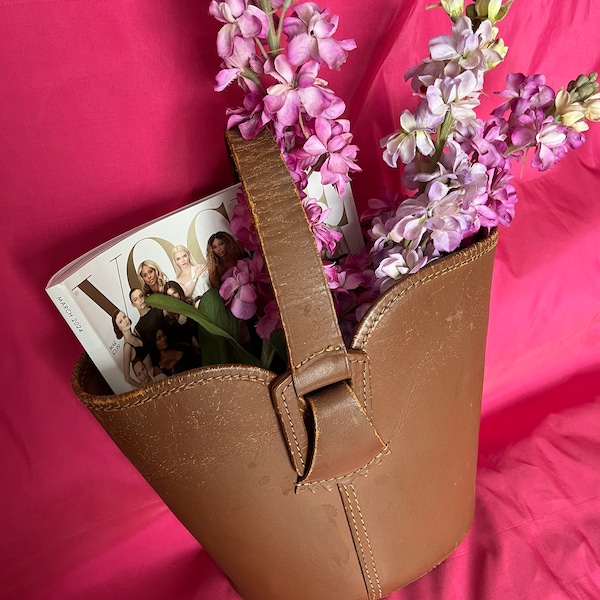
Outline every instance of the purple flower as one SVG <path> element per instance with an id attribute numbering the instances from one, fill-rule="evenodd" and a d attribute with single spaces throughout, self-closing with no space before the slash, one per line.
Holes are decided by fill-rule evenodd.
<path id="1" fill-rule="evenodd" d="M 331 229 L 327 224 L 326 220 L 331 212 L 331 209 L 325 208 L 313 198 L 305 198 L 302 203 L 319 252 L 326 251 L 333 254 L 339 241 L 342 237 L 342 233 Z"/>
<path id="2" fill-rule="evenodd" d="M 309 59 L 326 64 L 333 69 L 338 69 L 346 60 L 348 51 L 357 48 L 354 40 L 349 39 L 338 42 L 332 38 L 338 28 L 338 16 L 329 16 L 329 9 L 321 10 L 315 3 L 306 2 L 294 6 L 295 16 L 286 18 L 283 23 L 283 31 L 289 39 L 287 50 L 288 58 L 293 65 L 300 65 Z"/>
<path id="3" fill-rule="evenodd" d="M 244 98 L 243 102 L 244 106 L 236 109 L 229 109 L 225 112 L 228 116 L 227 127 L 229 129 L 238 126 L 241 134 L 244 139 L 253 139 L 263 128 L 270 118 L 264 113 L 263 95 L 257 85 L 251 81 L 246 82 L 248 91 Z"/>
<path id="4" fill-rule="evenodd" d="M 315 61 L 308 61 L 296 72 L 290 62 L 282 53 L 272 61 L 266 61 L 265 72 L 275 78 L 278 83 L 268 88 L 264 101 L 265 109 L 284 126 L 292 126 L 298 123 L 301 109 L 302 107 L 310 117 L 316 117 L 332 113 L 339 117 L 342 113 L 346 106 L 331 91 L 322 86 L 324 81 L 317 79 L 319 64 Z"/>
<path id="5" fill-rule="evenodd" d="M 260 248 L 260 244 L 258 238 L 247 203 L 244 193 L 240 192 L 237 196 L 238 203 L 234 206 L 232 216 L 230 221 L 232 232 L 243 247 L 247 250 L 252 252 Z"/>
<path id="6" fill-rule="evenodd" d="M 479 136 L 474 136 L 470 139 L 471 149 L 477 151 L 478 161 L 488 167 L 492 167 L 503 166 L 506 161 L 506 154 L 508 146 L 507 142 L 509 135 L 509 126 L 508 122 L 501 118 L 492 116 L 484 125 L 483 130 Z"/>
<path id="7" fill-rule="evenodd" d="M 443 121 L 443 114 L 440 120 L 427 109 L 427 104 L 422 102 L 417 109 L 414 116 L 409 110 L 405 110 L 400 117 L 401 128 L 392 134 L 381 139 L 380 146 L 384 148 L 383 159 L 390 167 L 396 167 L 398 158 L 405 164 L 410 163 L 415 157 L 417 148 L 425 157 L 434 154 L 435 146 L 432 140 L 431 135 L 435 127 Z"/>
<path id="8" fill-rule="evenodd" d="M 474 205 L 478 212 L 481 225 L 487 227 L 492 227 L 498 225 L 509 226 L 514 216 L 517 199 L 515 188 L 510 182 L 512 178 L 510 171 L 510 161 L 507 161 L 506 167 L 501 167 L 493 168 L 488 171 L 488 182 L 489 180 L 487 199 L 485 205 Z"/>
<path id="9" fill-rule="evenodd" d="M 222 2 L 212 1 L 209 6 L 209 12 L 215 19 L 226 24 L 220 30 L 217 36 L 217 50 L 220 57 L 225 58 L 230 57 L 234 50 L 234 39 L 239 36 L 250 40 L 255 37 L 265 38 L 269 25 L 268 16 L 260 9 L 252 5 L 248 6 L 246 0 L 226 0 Z"/>
<path id="10" fill-rule="evenodd" d="M 386 189 L 382 189 L 381 194 L 382 198 L 372 198 L 367 201 L 367 206 L 368 208 L 361 213 L 360 218 L 361 224 L 366 224 L 371 222 L 373 218 L 389 211 L 395 211 L 400 203 L 400 195 L 391 193 Z"/>
<path id="11" fill-rule="evenodd" d="M 246 40 L 240 37 L 235 37 L 232 41 L 232 49 L 230 55 L 222 62 L 223 69 L 217 75 L 216 80 L 215 91 L 222 91 L 232 82 L 236 79 L 244 81 L 243 74 L 244 70 L 249 66 L 251 58 L 254 56 L 254 43 L 250 40 Z"/>
<path id="12" fill-rule="evenodd" d="M 424 253 L 422 248 L 418 248 L 414 250 L 410 250 L 399 248 L 395 248 L 379 264 L 375 272 L 375 276 L 380 279 L 379 286 L 380 292 L 383 293 L 404 276 L 417 272 L 428 262 L 428 258 Z"/>
<path id="13" fill-rule="evenodd" d="M 527 76 L 521 73 L 511 73 L 507 76 L 506 83 L 507 89 L 503 92 L 495 92 L 499 95 L 509 99 L 493 111 L 493 116 L 502 117 L 508 109 L 516 117 L 520 116 L 530 109 L 540 109 L 544 110 L 550 106 L 554 100 L 555 94 L 551 87 L 546 85 L 546 79 L 544 75 L 538 74 Z"/>
<path id="14" fill-rule="evenodd" d="M 565 155 L 568 149 L 567 142 L 566 128 L 555 123 L 552 117 L 548 117 L 544 121 L 536 137 L 537 146 L 531 165 L 541 171 L 549 169 Z"/>
<path id="15" fill-rule="evenodd" d="M 452 118 L 466 126 L 476 119 L 475 108 L 479 105 L 478 94 L 478 83 L 474 74 L 470 71 L 464 71 L 454 77 L 446 76 L 437 80 L 427 88 L 426 95 L 427 104 L 432 117 L 428 119 L 429 127 L 435 127 L 441 124 L 447 111 L 450 110 Z"/>
<path id="16" fill-rule="evenodd" d="M 247 258 L 238 260 L 237 264 L 224 274 L 222 283 L 219 292 L 232 312 L 237 318 L 245 320 L 249 319 L 255 315 L 257 310 L 257 293 L 254 283 L 268 281 L 268 275 L 263 271 L 264 261 L 260 252 L 255 252 L 251 259 Z"/>
<path id="17" fill-rule="evenodd" d="M 335 185 L 340 196 L 344 195 L 346 191 L 346 184 L 350 179 L 348 172 L 361 170 L 355 162 L 358 149 L 356 145 L 351 145 L 352 135 L 349 131 L 349 124 L 347 120 L 331 121 L 325 118 L 318 117 L 315 122 L 315 134 L 310 137 L 304 145 L 304 150 L 309 154 L 316 157 L 327 156 L 320 169 L 321 180 L 324 185 L 331 184 Z"/>
<path id="18" fill-rule="evenodd" d="M 444 71 L 446 75 L 452 75 L 453 72 L 457 74 L 459 70 L 472 71 L 477 81 L 477 88 L 481 89 L 483 82 L 483 73 L 489 69 L 488 65 L 499 62 L 503 59 L 497 52 L 489 47 L 494 38 L 492 26 L 489 21 L 483 21 L 479 26 L 476 32 L 473 32 L 471 20 L 467 17 L 462 17 L 455 22 L 452 31 L 452 36 L 442 35 L 432 38 L 429 44 L 430 55 L 433 61 L 447 61 Z"/>

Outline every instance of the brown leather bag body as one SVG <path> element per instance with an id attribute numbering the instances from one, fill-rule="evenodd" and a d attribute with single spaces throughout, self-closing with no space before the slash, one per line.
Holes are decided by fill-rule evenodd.
<path id="1" fill-rule="evenodd" d="M 478 433 L 492 266 L 497 234 L 430 265 L 389 289 L 363 317 L 349 349 L 344 346 L 318 253 L 297 194 L 274 141 L 265 132 L 251 142 L 230 131 L 227 141 L 251 206 L 284 325 L 291 367 L 283 377 L 256 367 L 237 365 L 204 367 L 122 395 L 110 395 L 97 370 L 84 354 L 73 372 L 73 388 L 111 437 L 184 525 L 220 565 L 244 600 L 359 600 L 380 598 L 408 584 L 441 562 L 463 540 L 473 517 Z"/>

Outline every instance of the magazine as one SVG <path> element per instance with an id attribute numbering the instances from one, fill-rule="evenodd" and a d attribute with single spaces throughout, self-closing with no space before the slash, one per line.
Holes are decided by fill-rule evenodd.
<path id="1" fill-rule="evenodd" d="M 173 315 L 147 305 L 145 301 L 152 292 L 162 291 L 165 284 L 175 282 L 188 298 L 199 299 L 212 286 L 206 264 L 208 245 L 221 231 L 232 237 L 230 222 L 242 186 L 234 185 L 111 239 L 68 264 L 51 278 L 45 290 L 115 394 L 123 393 L 181 371 L 201 366 L 199 345 L 193 323 L 173 322 Z M 350 188 L 342 199 L 332 186 L 321 186 L 318 180 L 309 182 L 309 194 L 331 210 L 326 223 L 344 233 L 342 247 L 351 252 L 359 252 L 363 244 L 358 218 Z M 176 342 L 181 357 L 176 368 L 162 362 L 156 365 L 156 350 Z"/>

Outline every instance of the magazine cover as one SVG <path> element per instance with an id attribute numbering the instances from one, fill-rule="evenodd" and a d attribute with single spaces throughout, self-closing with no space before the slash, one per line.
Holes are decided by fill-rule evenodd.
<path id="1" fill-rule="evenodd" d="M 163 293 L 196 303 L 210 287 L 218 287 L 207 268 L 208 252 L 218 252 L 228 239 L 233 239 L 230 222 L 241 186 L 235 185 L 126 233 L 95 248 L 66 266 L 49 280 L 46 291 L 114 392 L 122 393 L 176 373 L 201 366 L 201 352 L 195 323 L 189 319 L 148 306 L 145 301 L 150 294 Z M 350 188 L 342 199 L 332 186 L 321 186 L 317 178 L 310 185 L 310 195 L 330 210 L 326 223 L 342 232 L 345 251 L 359 252 L 363 242 Z"/>

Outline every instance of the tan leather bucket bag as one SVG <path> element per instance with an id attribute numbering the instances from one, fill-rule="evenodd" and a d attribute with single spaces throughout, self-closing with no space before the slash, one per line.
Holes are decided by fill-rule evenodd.
<path id="1" fill-rule="evenodd" d="M 389 289 L 364 316 L 349 348 L 343 343 L 325 276 L 304 212 L 277 146 L 266 132 L 251 141 L 243 141 L 237 132 L 228 132 L 227 142 L 252 210 L 282 318 L 291 367 L 283 377 L 253 366 L 227 365 L 200 368 L 122 395 L 111 395 L 89 358 L 83 354 L 73 373 L 73 389 L 119 447 L 179 519 L 221 567 L 244 600 L 374 600 L 395 591 L 430 570 L 454 550 L 468 531 L 474 511 L 476 460 L 490 287 L 497 233 L 428 266 Z"/>

